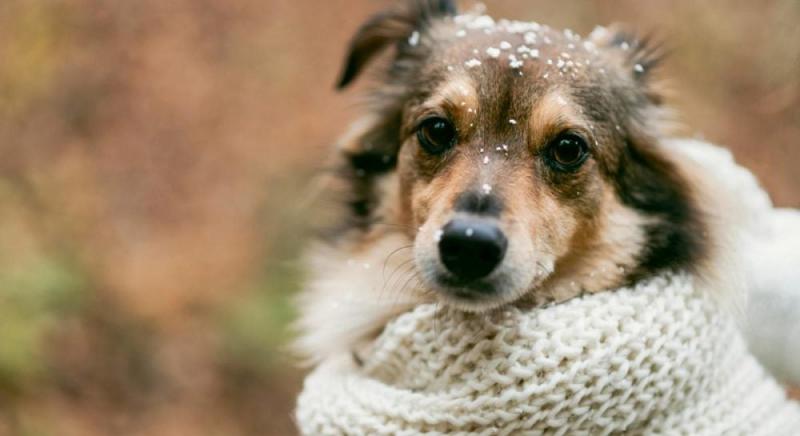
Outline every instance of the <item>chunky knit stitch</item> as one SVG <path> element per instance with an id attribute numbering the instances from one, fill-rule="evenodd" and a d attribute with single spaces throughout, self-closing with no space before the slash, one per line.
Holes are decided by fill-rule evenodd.
<path id="1" fill-rule="evenodd" d="M 297 424 L 305 435 L 476 434 L 588 434 L 800 435 L 800 406 L 786 399 L 783 389 L 768 375 L 747 348 L 737 323 L 712 295 L 726 294 L 699 290 L 688 276 L 660 277 L 631 287 L 577 298 L 564 303 L 526 311 L 510 308 L 486 317 L 428 305 L 421 306 L 391 322 L 358 366 L 349 354 L 327 359 L 308 376 L 298 403 Z M 751 299 L 748 310 L 750 346 L 777 374 L 800 381 L 797 357 L 797 316 L 788 312 L 800 302 L 800 271 L 796 267 L 800 229 L 800 213 L 774 210 L 768 196 L 749 172 L 735 163 L 729 151 L 696 140 L 673 140 L 667 145 L 707 169 L 706 179 L 735 191 L 739 204 L 736 214 L 743 219 L 736 242 Z"/>
<path id="2" fill-rule="evenodd" d="M 695 290 L 689 277 L 658 278 L 631 288 L 591 295 L 549 307 L 525 311 L 510 308 L 488 317 L 423 305 L 391 322 L 359 367 L 348 354 L 326 361 L 308 377 L 298 403 L 297 420 L 304 435 L 481 434 L 590 434 L 793 435 L 800 434 L 800 407 L 786 399 L 783 389 L 767 374 L 748 351 L 734 321 L 704 293 Z"/>

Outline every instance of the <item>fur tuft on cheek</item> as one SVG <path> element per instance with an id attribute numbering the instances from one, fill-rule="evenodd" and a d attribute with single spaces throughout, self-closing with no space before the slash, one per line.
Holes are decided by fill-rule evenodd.
<path id="1" fill-rule="evenodd" d="M 311 365 L 328 356 L 346 350 L 357 351 L 379 334 L 388 320 L 427 300 L 425 295 L 420 292 L 418 275 L 413 268 L 413 243 L 403 235 L 395 234 L 361 246 L 349 248 L 321 245 L 312 250 L 313 256 L 307 261 L 314 276 L 296 302 L 301 314 L 294 326 L 299 335 L 293 346 L 294 353 Z M 350 257 L 342 257 L 347 252 Z"/>

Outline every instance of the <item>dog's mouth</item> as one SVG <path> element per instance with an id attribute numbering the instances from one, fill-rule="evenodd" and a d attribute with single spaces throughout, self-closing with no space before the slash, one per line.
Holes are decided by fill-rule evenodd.
<path id="1" fill-rule="evenodd" d="M 502 268 L 496 273 L 486 278 L 474 280 L 468 280 L 456 277 L 445 271 L 439 270 L 431 272 L 423 272 L 423 277 L 430 290 L 434 291 L 439 299 L 444 303 L 468 312 L 479 312 L 496 308 L 511 303 L 536 288 L 538 282 L 529 279 L 525 271 L 517 272 L 512 269 Z"/>
<path id="2" fill-rule="evenodd" d="M 477 301 L 490 300 L 496 298 L 503 293 L 503 289 L 501 289 L 491 280 L 486 279 L 478 280 L 465 280 L 446 274 L 438 274 L 436 278 L 436 285 L 439 290 L 457 299 L 467 301 Z"/>
<path id="3" fill-rule="evenodd" d="M 475 312 L 499 306 L 509 301 L 508 295 L 512 292 L 489 279 L 467 281 L 453 277 L 445 273 L 435 273 L 432 278 L 425 278 L 429 288 L 435 292 L 437 296 L 442 302 L 467 311 Z"/>

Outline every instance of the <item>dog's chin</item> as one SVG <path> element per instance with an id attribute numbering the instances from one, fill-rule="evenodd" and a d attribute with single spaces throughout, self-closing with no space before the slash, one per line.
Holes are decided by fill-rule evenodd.
<path id="1" fill-rule="evenodd" d="M 425 279 L 428 283 L 429 288 L 435 293 L 437 299 L 443 304 L 466 312 L 479 313 L 494 310 L 514 302 L 536 287 L 535 283 L 528 283 L 523 286 L 514 286 L 507 278 L 500 274 L 483 279 L 471 281 L 461 281 L 444 272 L 435 272 Z"/>

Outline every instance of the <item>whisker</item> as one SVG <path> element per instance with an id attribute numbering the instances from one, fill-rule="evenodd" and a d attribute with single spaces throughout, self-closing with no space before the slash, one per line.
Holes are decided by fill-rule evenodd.
<path id="1" fill-rule="evenodd" d="M 415 285 L 420 279 L 420 276 L 418 272 L 413 270 L 408 273 L 408 277 L 400 288 L 396 295 L 398 298 L 403 295 L 403 293 L 410 289 L 409 286 L 413 280 Z"/>
<path id="2" fill-rule="evenodd" d="M 408 289 L 408 285 L 410 284 L 412 280 L 417 280 L 418 283 L 421 278 L 418 272 L 415 271 L 411 273 L 409 278 L 408 278 L 400 289 L 400 291 L 395 294 L 396 298 L 394 304 L 396 306 L 399 302 L 400 298 L 404 292 Z"/>
<path id="3" fill-rule="evenodd" d="M 385 259 L 383 263 L 382 274 L 382 280 L 385 282 L 386 277 L 385 274 L 388 263 L 392 256 L 406 249 L 412 248 L 414 244 L 410 244 L 408 245 L 402 246 L 392 251 Z"/>
<path id="4" fill-rule="evenodd" d="M 379 295 L 381 299 L 388 286 L 391 282 L 394 275 L 404 269 L 406 274 L 412 272 L 415 267 L 413 263 L 415 259 L 410 259 L 403 262 L 396 267 L 389 276 L 388 280 L 384 281 L 381 289 Z M 411 266 L 411 268 L 407 267 Z M 390 291 L 391 294 L 391 288 Z"/>

